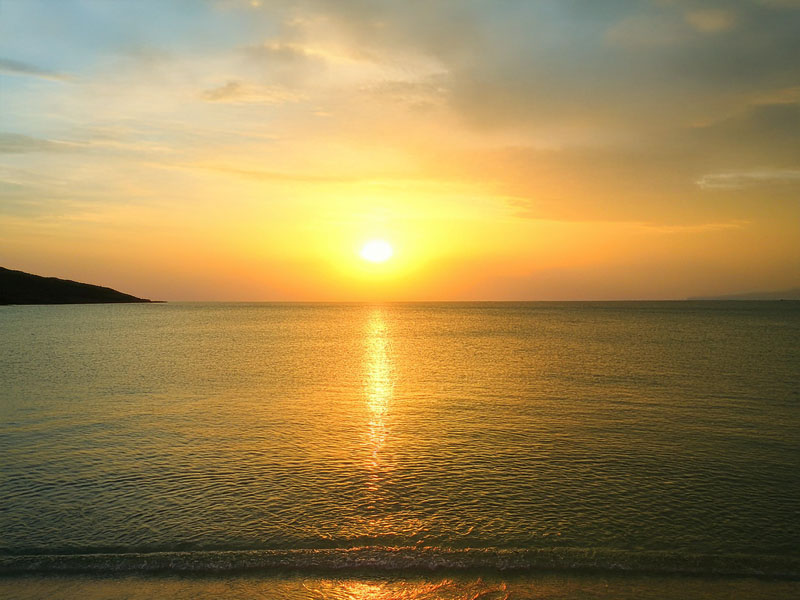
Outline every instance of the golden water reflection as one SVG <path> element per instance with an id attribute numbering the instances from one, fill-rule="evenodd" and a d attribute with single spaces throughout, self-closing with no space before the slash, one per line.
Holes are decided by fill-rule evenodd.
<path id="1" fill-rule="evenodd" d="M 486 585 L 480 580 L 474 583 L 458 582 L 448 579 L 437 581 L 398 580 L 392 581 L 363 581 L 345 580 L 321 582 L 318 590 L 320 597 L 338 600 L 419 600 L 432 598 L 454 600 L 481 598 L 496 600 L 507 598 L 505 582 L 498 585 Z"/>
<path id="2" fill-rule="evenodd" d="M 374 308 L 367 321 L 365 338 L 366 352 L 364 367 L 366 403 L 368 411 L 367 432 L 367 441 L 370 454 L 370 468 L 373 472 L 374 479 L 371 484 L 375 486 L 379 483 L 379 470 L 387 433 L 387 421 L 394 389 L 394 365 L 391 357 L 389 329 L 384 310 L 380 308 Z"/>

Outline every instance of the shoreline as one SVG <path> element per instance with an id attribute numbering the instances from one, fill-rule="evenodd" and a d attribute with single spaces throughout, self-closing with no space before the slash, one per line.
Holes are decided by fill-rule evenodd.
<path id="1" fill-rule="evenodd" d="M 800 582 L 749 578 L 692 577 L 671 577 L 624 574 L 604 575 L 546 573 L 519 575 L 438 574 L 414 575 L 343 575 L 296 573 L 222 576 L 149 575 L 99 576 L 76 575 L 0 577 L 0 595 L 21 600 L 46 597 L 55 600 L 77 598 L 84 600 L 119 597 L 135 600 L 159 597 L 247 599 L 257 597 L 263 600 L 295 600 L 311 598 L 341 598 L 371 600 L 387 600 L 397 598 L 408 600 L 437 598 L 453 600 L 471 598 L 501 599 L 526 598 L 569 600 L 590 597 L 596 600 L 642 600 L 679 597 L 685 600 L 705 600 L 731 598 L 754 600 L 798 595 Z"/>

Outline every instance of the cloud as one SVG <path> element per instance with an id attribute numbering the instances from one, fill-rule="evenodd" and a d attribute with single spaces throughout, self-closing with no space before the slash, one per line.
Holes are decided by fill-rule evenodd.
<path id="1" fill-rule="evenodd" d="M 636 15 L 625 18 L 611 27 L 605 34 L 605 39 L 609 44 L 627 48 L 643 48 L 675 45 L 684 42 L 687 38 L 687 33 L 684 26 L 674 17 L 666 17 L 662 15 Z"/>
<path id="2" fill-rule="evenodd" d="M 379 101 L 406 105 L 418 109 L 423 109 L 442 105 L 446 91 L 446 83 L 441 76 L 431 76 L 418 81 L 406 81 L 386 80 L 367 86 L 362 90 L 369 96 Z"/>
<path id="3" fill-rule="evenodd" d="M 382 80 L 418 81 L 433 73 L 440 77 L 439 101 L 472 131 L 505 130 L 525 135 L 560 128 L 600 131 L 608 135 L 666 130 L 726 113 L 743 97 L 762 89 L 775 89 L 796 83 L 796 64 L 800 58 L 798 32 L 800 14 L 785 7 L 752 0 L 733 0 L 712 3 L 693 0 L 634 2 L 627 0 L 591 0 L 489 3 L 442 0 L 435 3 L 349 0 L 296 0 L 265 3 L 255 11 L 244 2 L 247 14 L 271 24 L 267 39 L 244 46 L 243 53 L 258 75 L 241 79 L 283 84 L 303 91 L 328 90 L 335 85 L 377 90 Z M 374 67 L 367 78 L 350 78 L 357 62 Z"/>
<path id="4" fill-rule="evenodd" d="M 290 173 L 239 168 L 220 165 L 196 164 L 192 165 L 175 165 L 178 167 L 197 168 L 210 171 L 264 181 L 290 182 L 315 184 L 322 183 L 349 183 L 361 180 L 359 178 L 331 175 L 304 174 L 302 173 Z"/>
<path id="5" fill-rule="evenodd" d="M 781 8 L 794 9 L 800 9 L 800 0 L 757 0 L 762 4 L 766 6 Z"/>
<path id="6" fill-rule="evenodd" d="M 274 40 L 257 45 L 248 46 L 245 50 L 247 54 L 253 58 L 267 62 L 296 65 L 317 59 L 323 60 L 324 56 L 322 53 L 309 50 L 305 46 L 295 43 Z"/>
<path id="7" fill-rule="evenodd" d="M 800 103 L 793 101 L 749 104 L 742 109 L 708 124 L 688 130 L 684 136 L 685 142 L 693 152 L 704 155 L 708 167 L 705 172 L 728 171 L 749 171 L 752 164 L 769 164 L 782 169 L 793 168 L 800 153 Z"/>
<path id="8" fill-rule="evenodd" d="M 759 105 L 778 104 L 791 104 L 800 103 L 800 85 L 795 85 L 789 87 L 771 90 L 766 90 L 759 93 L 754 99 L 753 104 Z"/>
<path id="9" fill-rule="evenodd" d="M 29 217 L 38 219 L 43 218 L 64 216 L 72 213 L 88 199 L 85 193 L 72 184 L 69 180 L 58 175 L 24 168 L 12 168 L 0 165 L 0 216 L 25 218 Z"/>
<path id="10" fill-rule="evenodd" d="M 304 95 L 279 86 L 262 86 L 246 84 L 240 81 L 232 80 L 222 85 L 203 91 L 201 95 L 203 99 L 209 102 L 232 103 L 245 103 L 278 104 L 302 100 Z"/>
<path id="11" fill-rule="evenodd" d="M 81 145 L 66 142 L 43 139 L 21 134 L 5 132 L 0 132 L 0 154 L 13 154 L 33 152 L 39 152 L 73 150 Z"/>
<path id="12" fill-rule="evenodd" d="M 800 183 L 800 169 L 760 169 L 747 171 L 714 173 L 706 174 L 695 182 L 700 188 L 712 190 L 737 189 L 756 186 L 769 185 L 795 184 Z"/>
<path id="13" fill-rule="evenodd" d="M 748 225 L 747 221 L 735 220 L 737 221 L 704 223 L 696 224 L 679 224 L 675 225 L 663 224 L 642 224 L 638 225 L 641 230 L 648 233 L 675 234 L 697 234 L 738 229 L 741 229 Z"/>
<path id="14" fill-rule="evenodd" d="M 0 73 L 14 75 L 35 77 L 55 81 L 67 81 L 71 79 L 69 75 L 41 68 L 24 62 L 11 59 L 0 58 Z"/>
<path id="15" fill-rule="evenodd" d="M 720 9 L 701 9 L 688 11 L 685 16 L 686 22 L 696 30 L 703 33 L 719 33 L 733 29 L 737 21 L 735 13 L 731 11 Z"/>
<path id="16" fill-rule="evenodd" d="M 246 46 L 243 50 L 244 55 L 251 64 L 255 66 L 262 77 L 270 84 L 279 84 L 290 87 L 294 87 L 308 82 L 311 78 L 320 76 L 328 67 L 328 57 L 322 52 L 311 51 L 303 45 L 295 43 L 272 40 L 262 44 Z"/>

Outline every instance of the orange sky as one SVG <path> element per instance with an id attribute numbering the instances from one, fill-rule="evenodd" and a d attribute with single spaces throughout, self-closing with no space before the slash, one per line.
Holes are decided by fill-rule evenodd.
<path id="1" fill-rule="evenodd" d="M 48 2 L 0 0 L 0 266 L 106 285 L 141 296 L 170 300 L 270 300 L 649 299 L 790 288 L 800 284 L 800 2 L 789 0 L 673 1 L 412 2 L 368 1 Z M 384 264 L 371 264 L 358 257 L 363 243 L 378 237 L 392 244 L 395 256 Z"/>

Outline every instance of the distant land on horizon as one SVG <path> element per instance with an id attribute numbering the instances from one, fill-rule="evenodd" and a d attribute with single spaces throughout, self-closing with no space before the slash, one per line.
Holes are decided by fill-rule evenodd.
<path id="1" fill-rule="evenodd" d="M 148 303 L 153 301 L 120 292 L 111 288 L 52 277 L 44 277 L 16 270 L 0 267 L 0 305 L 19 304 L 69 304 L 92 303 Z"/>
<path id="2" fill-rule="evenodd" d="M 163 301 L 141 298 L 102 286 L 53 277 L 45 277 L 17 270 L 0 267 L 0 305 L 50 304 L 117 303 L 159 303 Z M 800 300 L 800 286 L 784 290 L 741 293 L 708 296 L 687 296 L 686 301 L 717 301 L 730 300 L 753 301 Z"/>
<path id="3" fill-rule="evenodd" d="M 800 287 L 785 290 L 765 292 L 752 292 L 713 296 L 703 296 L 689 297 L 688 300 L 800 300 Z"/>

